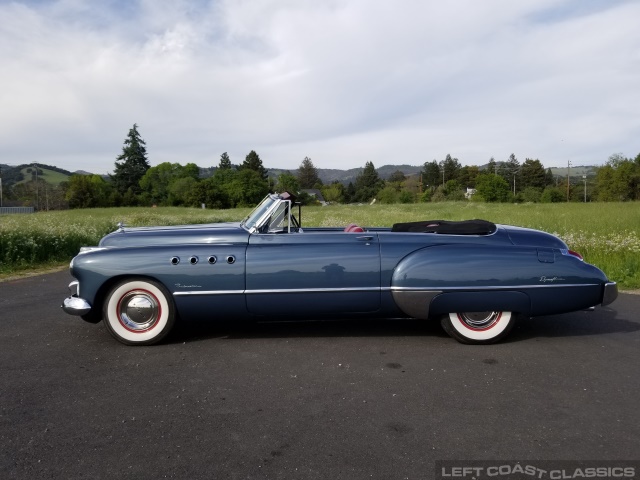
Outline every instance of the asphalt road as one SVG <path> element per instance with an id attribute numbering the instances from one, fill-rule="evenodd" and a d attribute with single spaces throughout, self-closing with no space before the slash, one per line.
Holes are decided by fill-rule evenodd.
<path id="1" fill-rule="evenodd" d="M 239 325 L 232 322 L 183 323 L 166 344 L 149 347 L 125 347 L 111 338 L 101 324 L 92 325 L 63 313 L 59 307 L 71 277 L 63 272 L 0 283 L 0 479 L 75 478 L 163 478 L 378 479 L 433 478 L 435 461 L 449 459 L 534 460 L 640 460 L 640 295 L 621 295 L 613 305 L 595 311 L 521 320 L 502 344 L 487 346 L 464 346 L 447 337 L 436 323 L 409 321 L 344 321 Z"/>

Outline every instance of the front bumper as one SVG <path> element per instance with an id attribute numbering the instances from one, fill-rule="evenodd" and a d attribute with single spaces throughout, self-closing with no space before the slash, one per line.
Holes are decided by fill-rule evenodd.
<path id="1" fill-rule="evenodd" d="M 68 287 L 72 294 L 72 295 L 66 298 L 61 306 L 64 312 L 71 315 L 83 316 L 89 313 L 92 307 L 88 301 L 80 297 L 79 296 L 79 282 L 76 280 L 70 283 Z"/>
<path id="2" fill-rule="evenodd" d="M 617 298 L 618 294 L 617 286 L 616 282 L 609 282 L 604 285 L 604 291 L 603 295 L 602 306 L 610 304 Z"/>
<path id="3" fill-rule="evenodd" d="M 91 310 L 91 306 L 86 300 L 79 297 L 75 295 L 73 295 L 64 299 L 62 306 L 63 311 L 68 314 L 80 316 L 88 314 Z"/>

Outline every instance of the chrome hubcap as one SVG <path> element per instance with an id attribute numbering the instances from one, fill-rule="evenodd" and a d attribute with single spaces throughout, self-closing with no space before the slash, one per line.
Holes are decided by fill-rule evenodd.
<path id="1" fill-rule="evenodd" d="M 459 319 L 465 324 L 471 328 L 476 329 L 487 329 L 497 323 L 501 316 L 501 312 L 463 312 L 458 314 Z"/>
<path id="2" fill-rule="evenodd" d="M 131 331 L 138 332 L 146 331 L 152 328 L 158 320 L 160 315 L 160 307 L 157 298 L 149 292 L 142 290 L 136 290 L 126 293 L 121 299 L 118 306 L 118 316 L 119 320 L 124 327 Z"/>

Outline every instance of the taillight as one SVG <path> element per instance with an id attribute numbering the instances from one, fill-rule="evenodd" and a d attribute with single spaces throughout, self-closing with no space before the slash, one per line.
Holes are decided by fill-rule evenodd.
<path id="1" fill-rule="evenodd" d="M 582 255 L 572 250 L 561 250 L 562 254 L 565 255 L 569 255 L 573 256 L 582 261 L 584 261 L 584 259 Z"/>
<path id="2" fill-rule="evenodd" d="M 570 250 L 568 252 L 569 254 L 574 256 L 581 260 L 584 260 L 582 256 L 582 255 L 577 252 Z"/>

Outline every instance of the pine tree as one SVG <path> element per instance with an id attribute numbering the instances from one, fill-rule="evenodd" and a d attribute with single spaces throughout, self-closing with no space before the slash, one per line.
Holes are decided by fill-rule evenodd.
<path id="1" fill-rule="evenodd" d="M 349 183 L 345 190 L 343 195 L 345 203 L 350 203 L 354 201 L 356 201 L 356 190 L 354 185 L 351 181 Z"/>
<path id="2" fill-rule="evenodd" d="M 137 129 L 137 123 L 130 129 L 122 149 L 122 153 L 116 158 L 114 174 L 111 177 L 118 192 L 123 195 L 129 191 L 136 195 L 142 191 L 139 182 L 150 167 L 147 159 L 145 143 Z"/>
<path id="3" fill-rule="evenodd" d="M 520 168 L 520 164 L 516 157 L 514 153 L 511 153 L 507 161 L 503 165 L 501 169 L 501 175 L 510 186 L 511 184 L 511 188 L 515 190 L 514 186 L 516 183 L 516 178 L 518 175 Z"/>
<path id="4" fill-rule="evenodd" d="M 450 154 L 447 154 L 445 160 L 441 161 L 441 165 L 444 170 L 445 171 L 440 173 L 444 173 L 443 183 L 450 180 L 457 180 L 460 171 L 462 167 L 458 159 L 456 158 L 452 158 Z"/>
<path id="5" fill-rule="evenodd" d="M 423 190 L 434 189 L 440 184 L 442 180 L 442 176 L 440 167 L 435 159 L 431 162 L 425 162 L 423 166 L 422 175 Z"/>
<path id="6" fill-rule="evenodd" d="M 240 170 L 248 169 L 256 171 L 262 179 L 266 181 L 268 177 L 268 173 L 266 168 L 264 168 L 262 161 L 257 153 L 253 149 L 246 157 L 244 163 L 240 166 Z"/>
<path id="7" fill-rule="evenodd" d="M 300 165 L 298 169 L 297 177 L 300 188 L 305 189 L 315 188 L 314 187 L 319 180 L 318 172 L 313 163 L 309 157 L 305 157 Z"/>
<path id="8" fill-rule="evenodd" d="M 355 184 L 356 195 L 355 196 L 357 201 L 366 202 L 371 201 L 383 187 L 384 182 L 380 178 L 372 162 L 366 162 L 364 169 L 361 174 L 356 177 Z"/>
<path id="9" fill-rule="evenodd" d="M 542 191 L 546 184 L 546 172 L 541 162 L 537 159 L 526 159 L 522 165 L 520 171 L 520 185 L 522 189 L 529 187 L 533 187 Z"/>
<path id="10" fill-rule="evenodd" d="M 545 185 L 548 186 L 552 186 L 556 184 L 554 176 L 550 167 L 546 170 L 545 179 Z"/>
<path id="11" fill-rule="evenodd" d="M 226 151 L 221 156 L 218 168 L 221 169 L 231 169 L 232 165 L 229 157 Z"/>

